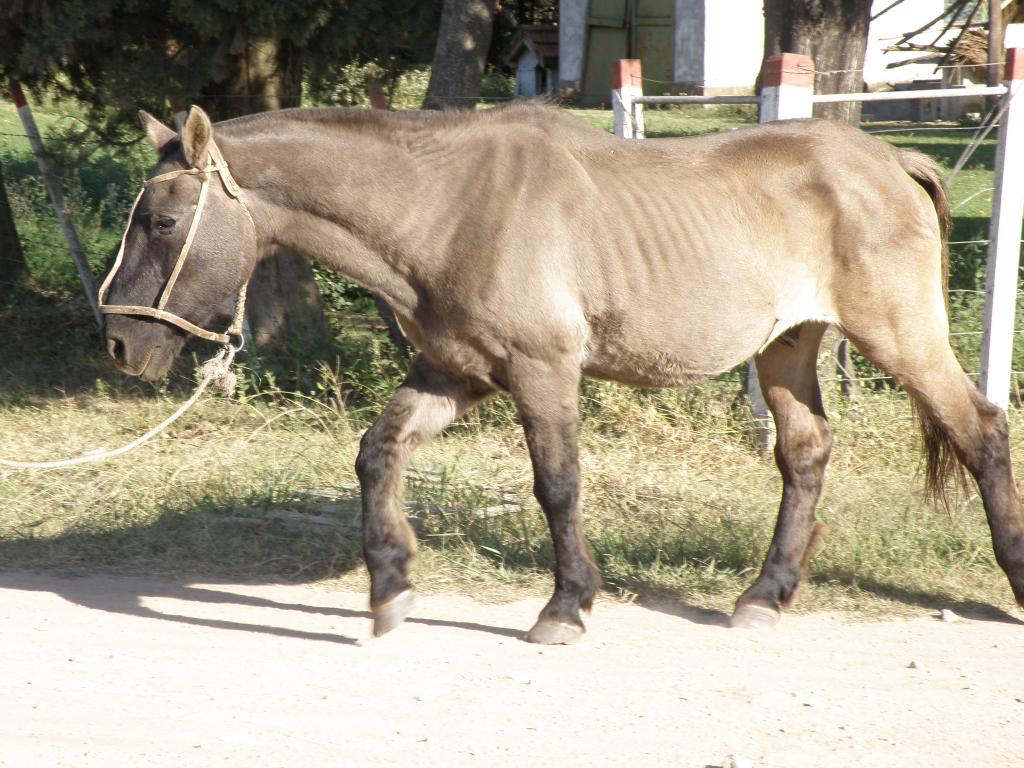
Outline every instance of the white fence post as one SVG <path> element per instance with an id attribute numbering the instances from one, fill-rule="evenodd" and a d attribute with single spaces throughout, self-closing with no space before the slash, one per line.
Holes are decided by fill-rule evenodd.
<path id="1" fill-rule="evenodd" d="M 779 120 L 812 117 L 815 70 L 813 60 L 801 54 L 782 53 L 770 57 L 765 63 L 761 78 L 762 84 L 759 121 L 763 123 Z"/>
<path id="2" fill-rule="evenodd" d="M 611 97 L 614 120 L 614 133 L 617 137 L 644 139 L 643 105 L 634 103 L 635 98 L 643 95 L 642 84 L 641 63 L 639 59 L 624 59 L 613 62 L 612 68 L 612 90 Z"/>
<path id="3" fill-rule="evenodd" d="M 772 56 L 766 61 L 762 74 L 762 88 L 760 100 L 759 122 L 764 123 L 778 120 L 808 117 L 812 116 L 814 83 L 814 63 L 808 56 L 784 53 Z M 774 425 L 760 386 L 754 361 L 750 361 L 748 365 L 746 390 L 754 417 L 759 424 L 759 439 L 762 449 L 767 451 L 774 442 Z"/>
<path id="4" fill-rule="evenodd" d="M 986 273 L 986 293 L 979 387 L 988 399 L 1005 410 L 1009 403 L 1013 340 L 1024 203 L 1024 97 L 1020 95 L 1024 88 L 1024 24 L 1007 25 L 1005 36 L 1007 51 L 1005 78 L 1007 104 L 1001 118 L 995 163 L 995 188 L 990 226 Z"/>

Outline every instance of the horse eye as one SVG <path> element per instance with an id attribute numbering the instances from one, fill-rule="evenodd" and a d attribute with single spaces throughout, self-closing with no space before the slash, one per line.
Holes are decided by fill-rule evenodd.
<path id="1" fill-rule="evenodd" d="M 173 230 L 176 222 L 173 218 L 162 216 L 155 216 L 152 221 L 152 225 L 155 231 L 159 234 L 170 234 Z"/>

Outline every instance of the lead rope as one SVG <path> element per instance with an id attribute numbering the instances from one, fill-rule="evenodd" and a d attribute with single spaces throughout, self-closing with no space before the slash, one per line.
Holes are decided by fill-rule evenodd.
<path id="1" fill-rule="evenodd" d="M 99 448 L 69 459 L 37 462 L 0 459 L 0 466 L 18 469 L 34 469 L 39 470 L 65 468 L 102 461 L 123 455 L 141 446 L 168 428 L 194 406 L 207 388 L 222 395 L 229 396 L 234 392 L 237 382 L 237 375 L 232 368 L 235 356 L 244 346 L 244 338 L 242 334 L 247 284 L 239 290 L 232 322 L 227 332 L 229 336 L 236 336 L 241 340 L 237 346 L 226 342 L 217 354 L 202 363 L 199 370 L 201 379 L 194 393 L 176 411 L 155 427 L 119 448 L 108 450 Z"/>

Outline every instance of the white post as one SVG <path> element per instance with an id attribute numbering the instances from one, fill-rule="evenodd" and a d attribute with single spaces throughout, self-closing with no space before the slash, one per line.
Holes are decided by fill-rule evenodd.
<path id="1" fill-rule="evenodd" d="M 1000 124 L 995 164 L 995 188 L 990 226 L 986 273 L 986 293 L 979 387 L 989 400 L 1005 410 L 1009 403 L 1011 364 L 1024 206 L 1024 129 L 1024 33 L 1024 24 L 1011 24 L 1006 27 L 1005 44 L 1008 50 L 1004 77 L 1008 92 L 1004 98 L 1008 100 Z"/>
<path id="2" fill-rule="evenodd" d="M 614 135 L 624 138 L 644 139 L 643 106 L 635 103 L 634 99 L 643 95 L 642 87 L 641 64 L 640 59 L 621 59 L 612 64 L 612 90 L 611 97 L 614 120 Z"/>
<path id="3" fill-rule="evenodd" d="M 19 84 L 12 80 L 9 84 L 9 89 L 34 155 L 57 217 L 62 227 L 63 233 L 81 282 L 88 303 L 99 328 L 103 329 L 103 318 L 99 311 L 97 293 L 92 273 L 63 196 L 60 183 L 53 171 L 43 146 L 41 138 L 30 107 Z"/>
<path id="4" fill-rule="evenodd" d="M 814 76 L 815 72 L 814 63 L 809 57 L 798 54 L 783 53 L 772 56 L 765 63 L 762 75 L 762 85 L 759 122 L 763 123 L 779 120 L 812 117 Z"/>
<path id="5" fill-rule="evenodd" d="M 813 104 L 814 63 L 808 56 L 784 53 L 772 56 L 766 61 L 762 75 L 762 87 L 759 117 L 761 123 L 785 119 L 811 117 Z M 774 442 L 774 426 L 770 412 L 765 402 L 758 378 L 755 364 L 752 360 L 748 365 L 746 389 L 753 414 L 760 427 L 759 439 L 762 449 L 767 451 Z"/>

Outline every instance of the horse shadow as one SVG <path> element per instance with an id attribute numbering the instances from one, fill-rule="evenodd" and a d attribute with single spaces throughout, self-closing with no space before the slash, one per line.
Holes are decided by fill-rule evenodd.
<path id="1" fill-rule="evenodd" d="M 55 593 L 68 602 L 96 611 L 229 631 L 252 632 L 281 637 L 346 645 L 360 645 L 360 638 L 337 633 L 318 632 L 262 623 L 207 618 L 155 609 L 146 605 L 147 599 L 160 598 L 204 605 L 241 606 L 266 610 L 314 614 L 343 619 L 365 619 L 368 627 L 373 615 L 368 611 L 296 602 L 287 602 L 229 590 L 229 585 L 197 586 L 185 579 L 160 579 L 131 577 L 102 579 L 102 588 L 98 588 L 96 579 L 67 575 L 55 577 L 23 572 L 0 572 L 0 589 Z M 410 616 L 405 623 L 457 629 L 519 639 L 525 634 L 520 630 L 474 622 Z"/>
<path id="2" fill-rule="evenodd" d="M 959 617 L 967 621 L 1024 625 L 1024 620 L 997 606 L 972 600 L 950 600 L 936 594 L 899 588 L 885 583 L 859 580 L 858 587 L 864 592 L 885 597 L 904 605 L 928 610 L 937 615 L 939 608 L 952 610 Z M 715 627 L 728 628 L 731 614 L 721 610 L 702 608 L 677 599 L 672 599 L 660 595 L 654 598 L 641 596 L 637 602 L 647 609 L 683 619 L 689 623 Z"/>
<path id="3" fill-rule="evenodd" d="M 285 602 L 232 589 L 232 585 L 301 585 L 343 575 L 363 567 L 357 519 L 358 495 L 332 498 L 333 515 L 324 515 L 322 503 L 300 511 L 270 507 L 262 510 L 245 509 L 245 505 L 184 510 L 169 509 L 156 519 L 114 531 L 71 530 L 51 539 L 0 540 L 0 588 L 54 593 L 71 603 L 97 611 L 230 631 L 251 632 L 345 645 L 359 644 L 359 637 L 279 626 L 269 616 L 279 611 L 367 621 L 367 637 L 372 616 L 369 611 L 300 602 Z M 250 622 L 177 613 L 146 604 L 153 599 L 169 599 L 199 606 L 235 606 L 266 610 L 268 621 Z M 412 615 L 405 622 L 518 638 L 524 633 L 514 628 Z M 254 552 L 279 567 L 252 568 L 241 565 Z M 200 549 L 195 560 L 174 566 L 175 558 L 193 546 Z M 190 577 L 164 575 L 187 568 Z M 97 562 L 96 552 L 106 553 L 102 562 Z M 76 559 L 73 552 L 91 553 Z M 252 549 L 251 542 L 259 541 L 259 549 Z M 161 550 L 173 541 L 174 548 Z"/>
<path id="4" fill-rule="evenodd" d="M 369 611 L 268 598 L 230 589 L 232 584 L 309 584 L 363 568 L 358 522 L 359 492 L 352 490 L 332 498 L 330 521 L 316 504 L 297 510 L 239 511 L 238 506 L 167 511 L 158 519 L 115 531 L 72 529 L 55 538 L 0 541 L 0 589 L 52 592 L 70 602 L 97 611 L 230 631 L 250 632 L 345 645 L 359 644 L 359 637 L 280 626 L 269 617 L 279 611 L 367 621 L 367 635 L 372 616 Z M 812 575 L 812 580 L 833 580 L 855 584 L 863 592 L 924 609 L 948 608 L 967 620 L 1022 624 L 1019 618 L 998 607 L 976 601 L 951 599 L 943 594 L 902 588 L 870 577 L 839 572 Z M 682 619 L 691 625 L 726 628 L 731 614 L 692 603 L 679 594 L 640 582 L 621 585 L 636 593 L 638 606 Z M 199 606 L 239 606 L 266 611 L 269 620 L 256 622 L 214 618 L 150 607 L 148 600 L 169 599 Z M 521 629 L 413 615 L 406 622 L 522 639 Z M 238 566 L 254 553 L 277 566 L 256 571 Z M 191 563 L 175 563 L 179 552 L 199 547 L 198 558 Z M 503 560 L 504 567 L 531 569 L 539 564 L 512 560 Z M 68 552 L 91 552 L 77 568 Z M 183 564 L 193 576 L 163 578 L 163 574 L 183 571 Z M 94 579 L 75 578 L 79 575 L 107 576 L 98 590 Z M 480 541 L 480 554 L 487 557 L 490 549 Z M 176 542 L 177 549 L 161 552 L 168 542 Z M 105 552 L 104 563 L 97 563 L 95 552 Z M 421 546 L 432 546 L 430 538 L 421 538 Z"/>

